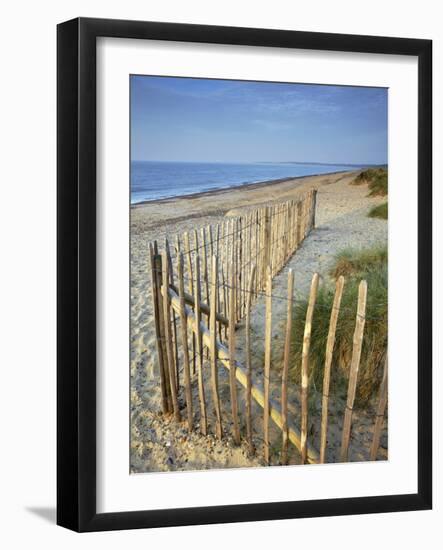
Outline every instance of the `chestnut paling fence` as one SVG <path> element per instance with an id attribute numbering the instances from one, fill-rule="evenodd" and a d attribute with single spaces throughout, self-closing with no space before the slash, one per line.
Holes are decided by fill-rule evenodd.
<path id="1" fill-rule="evenodd" d="M 319 282 L 319 274 L 313 273 L 306 316 L 301 358 L 300 403 L 299 427 L 288 414 L 288 373 L 291 362 L 291 337 L 294 297 L 294 278 L 292 270 L 288 271 L 287 293 L 284 297 L 273 294 L 273 279 L 286 264 L 315 225 L 316 191 L 312 189 L 297 201 L 289 201 L 251 210 L 213 226 L 209 226 L 176 237 L 172 246 L 167 239 L 161 252 L 156 241 L 150 244 L 153 303 L 163 414 L 173 414 L 176 421 L 183 421 L 179 400 L 180 391 L 184 395 L 186 421 L 190 431 L 194 429 L 194 418 L 199 414 L 199 429 L 204 436 L 209 432 L 208 406 L 210 400 L 214 421 L 213 431 L 220 440 L 224 434 L 219 384 L 219 368 L 227 369 L 229 376 L 230 402 L 230 423 L 234 442 L 239 445 L 243 436 L 251 453 L 255 452 L 253 438 L 252 399 L 263 409 L 263 455 L 266 463 L 270 465 L 270 420 L 280 429 L 282 434 L 280 463 L 287 464 L 289 441 L 298 449 L 302 463 L 326 463 L 329 395 L 334 344 L 344 284 L 343 276 L 337 280 L 331 312 L 326 348 L 322 394 L 322 409 L 319 451 L 308 439 L 308 372 L 312 322 Z M 360 282 L 346 405 L 344 409 L 340 461 L 347 461 L 352 427 L 352 419 L 365 324 L 367 285 L 365 280 Z M 283 364 L 279 382 L 281 389 L 279 402 L 270 398 L 272 333 L 272 305 L 274 299 L 285 299 L 287 307 Z M 265 299 L 265 311 L 263 383 L 252 379 L 251 308 L 260 295 Z M 386 358 L 370 455 L 370 460 L 376 460 L 387 401 L 387 362 Z M 236 350 L 236 327 L 244 319 L 245 340 L 244 363 L 240 362 Z M 244 410 L 239 410 L 238 391 L 244 391 Z M 193 383 L 197 384 L 197 399 L 193 397 Z"/>

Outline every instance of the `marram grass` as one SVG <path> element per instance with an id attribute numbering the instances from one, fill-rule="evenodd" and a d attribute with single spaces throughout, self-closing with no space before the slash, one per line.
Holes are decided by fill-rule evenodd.
<path id="1" fill-rule="evenodd" d="M 369 211 L 368 216 L 369 217 L 374 218 L 378 218 L 387 220 L 388 218 L 388 203 L 384 203 L 374 207 Z"/>
<path id="2" fill-rule="evenodd" d="M 352 184 L 355 185 L 360 185 L 367 184 L 369 189 L 368 197 L 379 196 L 386 196 L 388 193 L 388 171 L 384 168 L 379 168 L 371 169 L 373 168 L 362 171 L 353 181 Z"/>
<path id="3" fill-rule="evenodd" d="M 331 375 L 331 393 L 343 398 L 346 397 L 349 370 L 352 353 L 353 336 L 356 318 L 358 287 L 361 279 L 366 279 L 368 286 L 366 320 L 356 396 L 356 406 L 364 407 L 377 393 L 382 375 L 383 363 L 387 347 L 388 314 L 387 309 L 387 288 L 388 278 L 386 245 L 364 250 L 346 250 L 338 255 L 330 276 L 335 278 L 342 275 L 346 278 L 338 320 Z M 326 344 L 335 287 L 323 285 L 319 290 L 314 313 L 309 360 L 309 390 L 312 399 L 322 389 Z M 301 300 L 295 305 L 292 340 L 293 351 L 295 360 L 290 375 L 293 383 L 300 383 L 301 354 L 307 305 L 307 300 Z"/>

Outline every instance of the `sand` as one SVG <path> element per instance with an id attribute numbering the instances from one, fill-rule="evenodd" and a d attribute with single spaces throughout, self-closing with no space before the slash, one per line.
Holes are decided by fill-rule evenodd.
<path id="1" fill-rule="evenodd" d="M 331 284 L 328 272 L 338 251 L 349 246 L 364 248 L 387 241 L 387 221 L 367 217 L 368 210 L 386 200 L 380 197 L 368 198 L 368 187 L 350 185 L 357 172 L 345 172 L 265 183 L 171 199 L 166 199 L 135 206 L 131 211 L 131 472 L 136 473 L 157 471 L 200 470 L 212 468 L 250 467 L 263 465 L 261 408 L 253 404 L 255 454 L 250 456 L 244 444 L 238 447 L 234 445 L 229 435 L 222 441 L 217 441 L 213 435 L 203 436 L 198 433 L 198 413 L 196 430 L 189 434 L 185 422 L 178 424 L 162 416 L 153 318 L 152 313 L 148 243 L 155 239 L 162 242 L 164 238 L 222 220 L 225 215 L 232 215 L 246 208 L 294 198 L 310 188 L 318 188 L 316 227 L 284 268 L 273 280 L 273 294 L 286 296 L 287 268 L 292 268 L 295 274 L 295 288 L 299 297 L 307 294 L 313 272 L 319 272 L 322 284 Z M 350 461 L 368 460 L 375 412 L 371 405 L 366 411 L 355 412 L 350 452 Z M 277 299 L 273 303 L 274 332 L 273 337 L 273 363 L 271 377 L 271 394 L 278 402 L 280 394 L 280 371 L 283 349 L 283 331 L 286 303 Z M 254 380 L 261 382 L 264 324 L 264 302 L 260 299 L 253 308 L 252 336 L 257 335 L 254 351 Z M 332 401 L 330 409 L 329 438 L 335 444 L 328 446 L 328 461 L 334 462 L 338 457 L 343 410 L 343 403 Z M 223 406 L 225 433 L 230 434 L 229 388 L 227 371 L 220 367 L 220 388 Z M 281 434 L 271 423 L 271 464 L 278 464 Z M 298 424 L 299 404 L 299 388 L 291 388 L 289 396 L 290 417 Z M 312 415 L 309 427 L 309 437 L 318 450 L 319 432 L 318 416 Z M 243 326 L 237 330 L 237 350 L 241 361 L 244 345 Z M 290 444 L 290 464 L 298 464 L 300 459 L 296 449 Z M 381 439 L 380 458 L 387 456 L 387 438 L 385 433 Z M 208 404 L 210 435 L 215 431 L 210 400 Z M 243 392 L 239 385 L 239 411 L 244 411 Z M 194 408 L 198 408 L 196 380 L 194 386 Z M 184 396 L 180 394 L 180 402 L 184 409 Z M 316 407 L 320 411 L 320 396 Z"/>

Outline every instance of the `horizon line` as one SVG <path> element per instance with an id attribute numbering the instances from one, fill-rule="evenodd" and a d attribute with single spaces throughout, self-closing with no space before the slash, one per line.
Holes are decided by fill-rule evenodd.
<path id="1" fill-rule="evenodd" d="M 173 159 L 169 160 L 149 159 L 131 159 L 131 162 L 153 162 L 166 163 L 170 162 L 177 163 L 190 163 L 227 164 L 291 164 L 314 165 L 337 166 L 335 165 L 356 167 L 365 166 L 387 166 L 389 162 L 359 162 L 361 163 L 353 162 L 352 163 L 346 162 L 334 162 L 312 161 L 277 160 L 247 160 L 243 161 L 233 160 L 191 160 Z"/>

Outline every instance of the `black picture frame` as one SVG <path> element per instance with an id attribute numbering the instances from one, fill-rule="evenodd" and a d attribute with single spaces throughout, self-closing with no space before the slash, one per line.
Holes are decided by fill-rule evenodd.
<path id="1" fill-rule="evenodd" d="M 57 524 L 79 532 L 294 518 L 431 509 L 432 503 L 432 172 L 432 44 L 431 40 L 333 34 L 150 22 L 79 18 L 59 24 L 57 34 L 58 59 L 57 64 L 57 179 L 58 183 L 57 218 L 58 241 L 57 340 Z M 97 37 L 108 37 L 256 46 L 416 56 L 418 60 L 418 394 L 418 488 L 417 494 L 252 504 L 97 514 L 96 509 L 96 194 L 96 41 Z"/>

